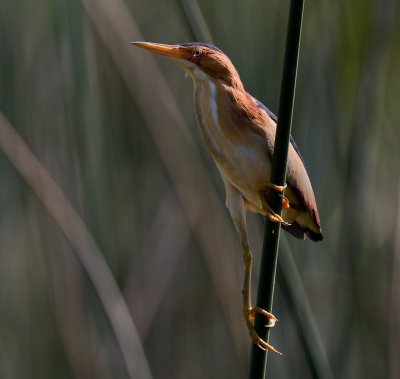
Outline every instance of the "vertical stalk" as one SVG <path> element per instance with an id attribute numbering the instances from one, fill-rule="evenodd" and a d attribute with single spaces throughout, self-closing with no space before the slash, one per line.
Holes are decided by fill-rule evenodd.
<path id="1" fill-rule="evenodd" d="M 271 182 L 277 185 L 284 185 L 286 180 L 286 170 L 292 118 L 300 40 L 304 0 L 291 0 L 288 22 L 288 27 L 279 107 L 278 120 L 272 164 Z M 280 233 L 280 224 L 271 222 L 267 219 L 266 223 L 257 297 L 257 306 L 272 312 L 273 299 Z M 251 354 L 251 364 L 249 378 L 254 379 L 261 379 L 265 377 L 267 358 L 267 352 L 254 345 L 253 344 Z M 282 195 L 274 190 L 270 190 L 268 198 L 268 202 L 274 211 L 280 214 L 282 207 Z M 256 316 L 255 323 L 255 328 L 260 337 L 268 341 L 269 335 L 269 328 L 265 328 L 265 318 Z"/>

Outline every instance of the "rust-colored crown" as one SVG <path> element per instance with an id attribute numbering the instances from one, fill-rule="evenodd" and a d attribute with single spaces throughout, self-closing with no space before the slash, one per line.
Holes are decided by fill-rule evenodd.
<path id="1" fill-rule="evenodd" d="M 171 45 L 143 42 L 131 42 L 131 44 L 171 58 L 183 60 L 196 66 L 211 78 L 215 80 L 219 80 L 231 86 L 243 87 L 238 74 L 233 64 L 226 54 L 221 50 L 213 45 L 202 43 L 187 43 L 176 45 Z"/>

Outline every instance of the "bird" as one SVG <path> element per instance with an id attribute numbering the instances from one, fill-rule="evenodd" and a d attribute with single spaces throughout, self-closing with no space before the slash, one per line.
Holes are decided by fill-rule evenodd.
<path id="1" fill-rule="evenodd" d="M 130 42 L 135 46 L 170 58 L 177 62 L 192 79 L 194 86 L 194 107 L 201 136 L 207 149 L 215 163 L 225 187 L 226 197 L 226 204 L 238 235 L 242 250 L 245 269 L 242 297 L 244 319 L 253 342 L 264 350 L 270 350 L 279 354 L 281 353 L 258 335 L 254 327 L 255 314 L 260 314 L 268 320 L 268 327 L 274 326 L 277 320 L 273 314 L 253 305 L 251 299 L 251 281 L 253 258 L 249 243 L 246 219 L 246 211 L 258 213 L 267 217 L 273 222 L 281 223 L 282 228 L 295 237 L 301 239 L 309 239 L 320 242 L 323 238 L 319 214 L 313 189 L 297 144 L 291 136 L 288 154 L 286 186 L 278 186 L 270 181 L 271 168 L 277 121 L 277 117 L 263 104 L 246 91 L 235 67 L 227 55 L 220 49 L 210 44 L 194 42 L 171 45 L 148 42 Z M 271 188 L 282 193 L 282 215 L 275 213 L 267 203 L 267 195 Z"/>

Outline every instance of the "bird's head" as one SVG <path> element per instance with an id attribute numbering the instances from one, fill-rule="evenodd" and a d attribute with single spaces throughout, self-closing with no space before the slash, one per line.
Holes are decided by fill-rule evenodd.
<path id="1" fill-rule="evenodd" d="M 131 44 L 168 57 L 175 59 L 179 62 L 183 69 L 187 71 L 195 81 L 209 80 L 220 81 L 227 85 L 236 86 L 241 84 L 237 71 L 226 54 L 216 47 L 208 44 L 200 43 L 187 43 L 175 45 L 160 44 L 145 42 L 131 42 Z"/>

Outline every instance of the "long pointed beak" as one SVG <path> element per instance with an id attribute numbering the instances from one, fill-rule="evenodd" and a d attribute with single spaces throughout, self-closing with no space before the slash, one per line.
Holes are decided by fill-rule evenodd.
<path id="1" fill-rule="evenodd" d="M 185 59 L 185 57 L 184 50 L 178 45 L 171 45 L 154 43 L 144 42 L 130 42 L 131 44 L 159 54 L 162 55 L 172 58 L 181 59 Z"/>

